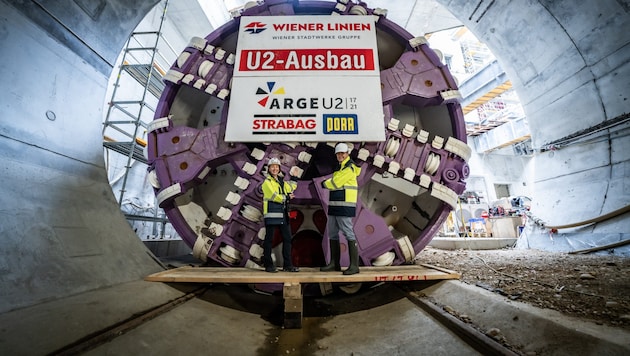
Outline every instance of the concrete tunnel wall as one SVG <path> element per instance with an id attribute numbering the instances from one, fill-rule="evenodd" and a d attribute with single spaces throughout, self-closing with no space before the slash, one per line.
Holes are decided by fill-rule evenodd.
<path id="1" fill-rule="evenodd" d="M 604 131 L 597 141 L 586 144 L 574 144 L 537 154 L 532 161 L 534 188 L 532 212 L 550 226 L 570 224 L 590 219 L 630 205 L 630 184 L 627 178 L 630 173 L 630 124 L 627 119 L 630 109 L 630 94 L 627 87 L 630 82 L 630 34 L 626 29 L 630 27 L 630 5 L 613 0 L 597 1 L 522 1 L 500 2 L 453 0 L 437 0 L 456 16 L 483 42 L 491 49 L 508 75 L 520 99 L 528 120 L 532 138 L 532 146 L 539 149 L 557 140 L 594 127 L 608 121 L 623 120 L 626 116 L 626 122 L 613 128 L 616 132 Z M 614 219 L 573 231 L 577 235 L 585 235 L 601 244 L 616 242 L 628 238 L 630 227 L 630 219 L 627 213 Z M 547 231 L 539 230 L 535 238 L 547 244 L 551 243 Z"/>
<path id="2" fill-rule="evenodd" d="M 155 1 L 110 0 L 101 10 L 85 11 L 72 0 L 46 2 L 45 9 L 33 2 L 0 1 L 2 24 L 0 31 L 0 72 L 3 82 L 0 125 L 0 310 L 2 312 L 102 287 L 139 279 L 161 268 L 130 228 L 120 211 L 107 179 L 104 164 L 102 141 L 103 102 L 112 66 L 131 31 L 154 5 Z"/>
<path id="3" fill-rule="evenodd" d="M 156 1 L 105 0 L 100 8 L 84 1 L 61 0 L 53 3 L 22 2 L 15 0 L 0 0 L 1 25 L 0 30 L 0 74 L 3 81 L 0 126 L 0 271 L 0 313 L 54 299 L 138 279 L 161 268 L 130 228 L 119 210 L 107 180 L 103 160 L 102 136 L 102 110 L 107 84 L 115 59 L 129 34 Z M 571 1 L 498 3 L 439 0 L 493 50 L 512 79 L 528 115 L 535 147 L 539 145 L 628 112 L 627 87 L 630 77 L 629 33 L 621 30 L 629 27 L 628 8 L 613 0 L 575 4 Z M 558 206 L 588 217 L 629 202 L 629 192 L 625 178 L 630 170 L 628 139 L 610 137 L 605 141 L 586 147 L 573 147 L 537 156 L 535 164 L 537 190 L 535 212 L 549 216 Z M 619 219 L 604 225 L 607 231 L 620 234 L 628 230 L 628 219 Z M 589 204 L 576 204 L 588 192 Z"/>

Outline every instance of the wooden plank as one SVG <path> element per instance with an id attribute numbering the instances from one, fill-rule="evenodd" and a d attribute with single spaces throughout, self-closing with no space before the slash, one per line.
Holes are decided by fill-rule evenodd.
<path id="1" fill-rule="evenodd" d="M 360 267 L 360 273 L 346 276 L 339 272 L 322 272 L 317 268 L 301 268 L 300 272 L 284 272 L 272 273 L 241 267 L 237 268 L 215 267 L 196 267 L 186 266 L 164 271 L 147 276 L 144 280 L 161 282 L 208 283 L 283 283 L 284 311 L 284 328 L 289 329 L 298 329 L 302 327 L 303 307 L 303 301 L 301 288 L 303 283 L 337 283 L 416 281 L 438 280 L 449 279 L 458 279 L 462 276 L 454 271 L 426 264 L 418 265 L 389 266 L 385 267 Z"/>
<path id="2" fill-rule="evenodd" d="M 288 272 L 268 273 L 263 271 L 241 267 L 234 268 L 222 267 L 194 267 L 186 266 L 155 273 L 144 278 L 148 281 L 163 282 L 210 283 L 317 283 L 328 282 L 332 283 L 339 282 L 344 283 L 367 282 L 412 281 L 454 279 L 458 279 L 462 276 L 457 272 L 425 264 L 420 265 L 411 265 L 376 267 L 360 267 L 360 273 L 352 275 L 344 275 L 340 272 L 322 272 L 317 268 L 300 268 L 300 272 Z"/>

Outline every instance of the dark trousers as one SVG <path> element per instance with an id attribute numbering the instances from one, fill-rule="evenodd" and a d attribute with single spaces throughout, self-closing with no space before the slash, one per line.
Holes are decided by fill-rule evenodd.
<path id="1" fill-rule="evenodd" d="M 271 255 L 272 251 L 272 244 L 276 228 L 279 228 L 283 239 L 283 247 L 282 251 L 283 259 L 283 268 L 292 267 L 291 252 L 292 245 L 291 244 L 291 236 L 290 227 L 287 221 L 285 224 L 277 225 L 266 225 L 266 233 L 265 238 L 263 242 L 263 262 L 265 267 L 272 266 L 273 262 Z"/>

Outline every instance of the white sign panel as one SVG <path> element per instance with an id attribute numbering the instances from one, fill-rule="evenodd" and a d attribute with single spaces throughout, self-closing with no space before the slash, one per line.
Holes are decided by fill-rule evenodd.
<path id="1" fill-rule="evenodd" d="M 225 142 L 279 142 L 384 141 L 384 131 L 382 101 L 374 20 L 372 16 L 287 16 L 271 17 L 243 16 L 241 20 L 226 131 Z"/>

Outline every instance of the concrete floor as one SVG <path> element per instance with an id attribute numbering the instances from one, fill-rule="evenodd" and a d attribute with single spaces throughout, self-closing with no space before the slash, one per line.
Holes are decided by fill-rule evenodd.
<path id="1" fill-rule="evenodd" d="M 175 311 L 159 317 L 124 335 L 91 351 L 87 355 L 131 355 L 144 354 L 161 355 L 210 353 L 228 355 L 285 355 L 289 354 L 308 355 L 371 355 L 378 354 L 397 355 L 422 354 L 423 349 L 433 355 L 469 355 L 475 351 L 443 329 L 405 298 L 385 306 L 330 318 L 306 318 L 302 329 L 281 329 L 262 319 L 258 315 L 239 311 L 219 306 L 196 299 L 179 307 Z M 395 325 L 379 322 L 389 319 Z"/>
<path id="2" fill-rule="evenodd" d="M 305 299 L 303 329 L 282 329 L 282 298 L 278 295 L 261 295 L 242 285 L 212 285 L 200 296 L 179 304 L 169 311 L 126 331 L 113 331 L 112 339 L 80 353 L 92 355 L 170 355 L 177 354 L 276 355 L 471 355 L 477 352 L 441 326 L 402 294 L 400 289 L 390 284 L 360 291 L 357 295 Z M 185 296 L 201 285 L 173 285 L 138 281 L 45 303 L 0 315 L 0 355 L 34 355 L 56 353 L 87 336 L 98 337 L 98 333 L 139 317 L 156 307 Z M 630 354 L 630 332 L 564 317 L 558 313 L 537 309 L 518 302 L 509 302 L 502 297 L 458 281 L 444 281 L 431 284 L 418 284 L 419 292 L 466 315 L 483 330 L 497 327 L 512 345 L 521 345 L 525 351 L 557 355 L 594 354 L 625 355 Z"/>

